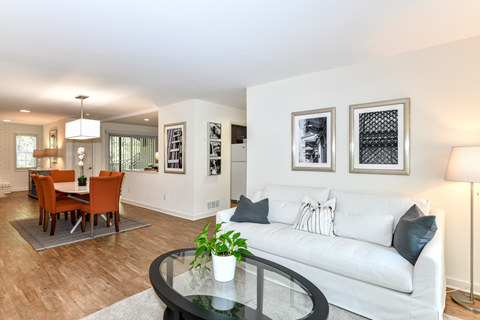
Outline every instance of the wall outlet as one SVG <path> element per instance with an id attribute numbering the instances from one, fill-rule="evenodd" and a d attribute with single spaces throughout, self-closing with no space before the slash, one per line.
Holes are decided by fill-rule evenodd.
<path id="1" fill-rule="evenodd" d="M 168 195 L 164 194 L 164 200 L 167 200 L 167 196 Z"/>
<path id="2" fill-rule="evenodd" d="M 131 193 L 131 188 L 130 189 L 129 187 L 128 192 Z"/>

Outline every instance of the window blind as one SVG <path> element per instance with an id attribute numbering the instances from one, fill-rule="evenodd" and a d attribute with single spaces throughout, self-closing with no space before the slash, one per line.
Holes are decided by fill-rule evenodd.
<path id="1" fill-rule="evenodd" d="M 155 166 L 155 154 L 158 149 L 158 137 L 151 135 L 107 132 L 107 137 L 108 141 L 107 146 L 107 159 L 109 159 L 109 163 L 108 167 L 110 171 L 137 170 L 143 170 L 151 164 L 151 165 Z"/>

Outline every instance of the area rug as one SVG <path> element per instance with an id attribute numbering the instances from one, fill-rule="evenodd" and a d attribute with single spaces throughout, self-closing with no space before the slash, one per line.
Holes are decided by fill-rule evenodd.
<path id="1" fill-rule="evenodd" d="M 158 297 L 152 288 L 151 288 L 119 302 L 81 319 L 82 320 L 154 320 L 163 319 L 163 315 L 165 307 L 163 303 Z M 365 320 L 366 318 L 330 304 L 330 309 L 329 320 Z M 444 314 L 443 320 L 461 320 L 461 319 Z"/>
<path id="2" fill-rule="evenodd" d="M 11 224 L 30 245 L 37 251 L 41 251 L 53 248 L 110 235 L 117 234 L 114 225 L 107 227 L 105 221 L 99 217 L 98 224 L 94 228 L 94 238 L 90 237 L 90 222 L 87 220 L 85 232 L 81 231 L 80 224 L 72 234 L 70 232 L 73 227 L 70 220 L 66 221 L 62 214 L 60 219 L 56 223 L 55 234 L 50 237 L 50 221 L 48 231 L 43 232 L 43 228 L 39 223 L 39 217 L 10 221 Z M 121 215 L 119 226 L 120 232 L 125 232 L 140 228 L 146 227 L 151 225 L 127 216 Z"/>
<path id="3" fill-rule="evenodd" d="M 82 319 L 83 320 L 144 320 L 163 319 L 165 305 L 158 297 L 152 288 L 144 291 L 101 310 Z M 286 319 L 297 319 L 306 314 L 311 306 L 307 301 L 311 301 L 307 295 L 297 292 L 292 293 L 290 289 L 271 281 L 264 282 L 264 294 L 281 296 L 286 293 L 286 299 L 280 299 L 283 301 L 288 301 L 284 308 L 276 303 L 264 302 L 263 309 L 273 320 Z M 208 276 L 200 276 L 189 271 L 175 277 L 173 283 L 173 287 L 176 291 L 181 292 L 185 295 L 199 294 L 204 295 L 215 295 L 216 285 L 207 279 Z M 256 292 L 251 292 L 249 288 L 254 286 L 244 285 L 251 281 L 256 281 L 256 275 L 247 273 L 237 269 L 235 275 L 236 283 L 238 279 L 235 301 L 240 301 L 249 305 L 252 309 L 256 309 L 256 299 L 251 299 L 256 296 Z M 329 320 L 365 320 L 366 318 L 330 304 L 329 316 Z M 444 320 L 462 320 L 451 316 L 444 315 Z"/>

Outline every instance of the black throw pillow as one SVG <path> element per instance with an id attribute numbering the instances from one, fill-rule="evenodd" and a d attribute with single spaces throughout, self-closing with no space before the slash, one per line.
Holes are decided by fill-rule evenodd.
<path id="1" fill-rule="evenodd" d="M 258 202 L 253 203 L 251 200 L 242 195 L 241 194 L 239 203 L 236 209 L 234 214 L 229 221 L 238 222 L 249 222 L 263 224 L 270 224 L 267 218 L 269 210 L 268 199 L 264 199 Z"/>
<path id="2" fill-rule="evenodd" d="M 421 210 L 414 204 L 400 219 L 395 229 L 393 236 L 393 246 L 399 253 L 403 257 L 414 266 L 420 254 L 424 247 L 434 236 L 437 230 L 436 221 L 435 223 L 436 216 L 425 216 Z"/>

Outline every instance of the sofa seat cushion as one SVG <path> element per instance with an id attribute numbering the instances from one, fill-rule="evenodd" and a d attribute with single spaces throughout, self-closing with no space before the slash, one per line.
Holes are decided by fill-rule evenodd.
<path id="1" fill-rule="evenodd" d="M 264 225 L 248 223 L 230 225 L 225 227 L 226 231 L 233 230 L 241 233 L 241 238 L 246 238 L 248 247 L 260 250 L 296 261 L 334 273 L 372 284 L 407 293 L 412 292 L 413 266 L 406 260 L 392 247 L 386 247 L 361 241 L 345 238 L 324 236 L 293 229 L 288 224 L 276 223 Z"/>

